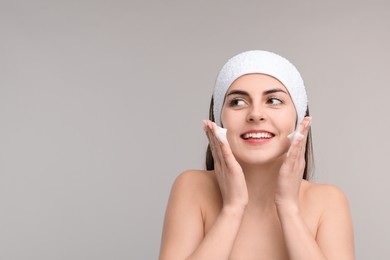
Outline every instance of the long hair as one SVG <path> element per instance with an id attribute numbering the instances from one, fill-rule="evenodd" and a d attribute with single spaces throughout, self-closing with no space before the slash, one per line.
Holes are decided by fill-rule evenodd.
<path id="1" fill-rule="evenodd" d="M 313 148 L 312 137 L 311 128 L 310 128 L 308 133 L 306 145 L 305 156 L 305 166 L 303 175 L 303 179 L 308 180 L 312 177 L 314 170 L 314 159 Z M 206 154 L 205 165 L 207 170 L 214 170 L 214 160 L 211 152 L 210 145 L 209 143 L 207 147 Z M 215 120 L 213 110 L 214 102 L 212 97 L 211 99 L 209 113 L 209 119 L 214 122 L 215 122 Z M 306 116 L 310 116 L 309 109 L 307 107 Z"/>

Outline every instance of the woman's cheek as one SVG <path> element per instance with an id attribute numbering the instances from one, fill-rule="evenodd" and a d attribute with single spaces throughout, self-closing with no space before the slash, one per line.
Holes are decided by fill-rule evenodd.
<path id="1" fill-rule="evenodd" d="M 227 139 L 230 147 L 234 155 L 236 150 L 237 151 L 238 144 L 239 140 L 236 139 L 238 138 L 234 135 L 228 132 L 230 131 L 228 129 L 227 134 Z"/>

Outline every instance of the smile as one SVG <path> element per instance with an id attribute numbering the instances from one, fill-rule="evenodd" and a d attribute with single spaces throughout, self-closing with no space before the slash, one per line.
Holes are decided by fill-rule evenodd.
<path id="1" fill-rule="evenodd" d="M 253 139 L 269 139 L 273 137 L 275 135 L 273 134 L 268 132 L 262 131 L 258 132 L 248 132 L 241 135 L 241 136 L 244 140 Z"/>

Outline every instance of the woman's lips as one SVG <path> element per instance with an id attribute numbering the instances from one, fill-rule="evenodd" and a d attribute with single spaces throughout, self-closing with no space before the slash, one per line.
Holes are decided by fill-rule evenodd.
<path id="1" fill-rule="evenodd" d="M 264 144 L 270 141 L 275 135 L 272 133 L 268 131 L 262 130 L 250 130 L 252 131 L 248 131 L 241 135 L 241 138 L 246 142 L 252 144 Z"/>

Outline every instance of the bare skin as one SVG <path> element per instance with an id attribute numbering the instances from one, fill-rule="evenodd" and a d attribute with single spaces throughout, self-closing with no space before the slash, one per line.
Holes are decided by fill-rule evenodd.
<path id="1" fill-rule="evenodd" d="M 310 126 L 310 118 L 306 117 L 301 124 L 302 137 L 292 142 L 287 137 L 295 128 L 293 104 L 284 86 L 274 78 L 260 74 L 250 74 L 242 77 L 235 81 L 228 91 L 221 116 L 224 126 L 228 129 L 227 142 L 220 142 L 215 135 L 217 126 L 210 121 L 205 121 L 205 131 L 211 147 L 215 164 L 215 171 L 204 171 L 190 170 L 178 176 L 172 188 L 165 218 L 160 255 L 160 259 L 214 259 L 300 259 L 354 259 L 353 228 L 347 200 L 342 192 L 336 186 L 315 184 L 302 180 L 304 165 L 305 144 Z M 262 139 L 245 138 L 245 133 L 256 131 L 266 133 L 269 137 Z"/>

